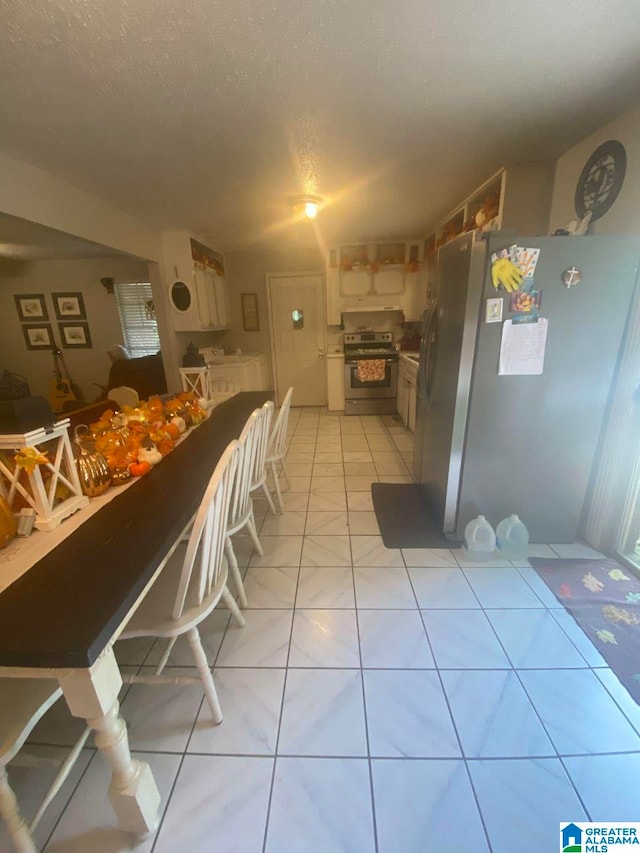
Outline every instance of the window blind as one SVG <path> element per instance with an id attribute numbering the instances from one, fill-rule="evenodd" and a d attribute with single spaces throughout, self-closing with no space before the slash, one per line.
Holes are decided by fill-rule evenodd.
<path id="1" fill-rule="evenodd" d="M 160 343 L 153 301 L 152 289 L 150 283 L 141 283 L 123 283 L 115 284 L 115 293 L 119 316 L 125 345 L 131 357 L 137 357 L 154 354 L 160 349 Z"/>

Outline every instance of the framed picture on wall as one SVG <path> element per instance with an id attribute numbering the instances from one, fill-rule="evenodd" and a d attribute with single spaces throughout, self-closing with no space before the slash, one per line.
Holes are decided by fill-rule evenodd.
<path id="1" fill-rule="evenodd" d="M 14 298 L 20 321 L 23 322 L 31 322 L 48 319 L 48 312 L 46 307 L 44 294 L 15 294 Z"/>
<path id="2" fill-rule="evenodd" d="M 84 322 L 60 322 L 58 326 L 63 348 L 92 348 L 92 344 L 89 329 L 88 323 Z"/>
<path id="3" fill-rule="evenodd" d="M 80 292 L 54 292 L 52 295 L 56 316 L 58 320 L 86 319 L 86 315 L 82 293 Z"/>
<path id="4" fill-rule="evenodd" d="M 43 324 L 25 325 L 22 328 L 27 349 L 31 350 L 52 349 L 54 345 L 51 325 L 47 323 Z"/>
<path id="5" fill-rule="evenodd" d="M 259 323 L 258 306 L 257 293 L 241 293 L 241 301 L 243 321 L 243 327 L 245 331 L 259 331 Z"/>

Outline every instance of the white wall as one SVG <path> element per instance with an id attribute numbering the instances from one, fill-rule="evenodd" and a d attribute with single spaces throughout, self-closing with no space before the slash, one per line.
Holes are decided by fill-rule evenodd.
<path id="1" fill-rule="evenodd" d="M 246 352 L 264 352 L 270 366 L 270 340 L 266 283 L 266 273 L 275 273 L 310 271 L 324 272 L 324 257 L 320 250 L 315 248 L 307 249 L 295 247 L 278 250 L 269 249 L 238 252 L 225 254 L 225 268 L 229 291 L 231 318 L 231 329 L 220 337 L 220 342 L 234 350 L 240 348 Z M 241 303 L 241 293 L 257 293 L 260 331 L 254 332 L 243 330 Z"/>
<path id="2" fill-rule="evenodd" d="M 605 125 L 562 155 L 557 161 L 550 219 L 550 232 L 563 226 L 575 216 L 574 197 L 577 182 L 582 169 L 589 157 L 600 144 L 611 139 L 619 140 L 625 147 L 627 155 L 627 170 L 622 190 L 610 210 L 592 225 L 592 233 L 640 233 L 640 108 L 629 112 Z"/>
<path id="3" fill-rule="evenodd" d="M 61 347 L 61 340 L 51 296 L 51 292 L 82 292 L 92 343 L 92 349 L 62 349 L 68 369 L 74 381 L 80 385 L 88 401 L 95 399 L 101 392 L 93 382 L 106 384 L 111 363 L 105 351 L 111 344 L 122 343 L 122 334 L 114 295 L 109 295 L 100 283 L 101 277 L 112 277 L 118 282 L 148 281 L 147 264 L 143 261 L 122 256 L 114 256 L 91 259 L 24 261 L 0 261 L 0 316 L 2 320 L 0 343 L 0 368 L 21 374 L 27 378 L 32 393 L 48 397 L 50 382 L 53 377 L 53 359 L 50 351 L 33 351 L 27 349 L 14 298 L 15 294 L 26 293 L 44 294 L 50 323 L 57 343 Z"/>
<path id="4" fill-rule="evenodd" d="M 629 331 L 625 340 L 609 412 L 597 458 L 584 516 L 584 535 L 589 544 L 608 553 L 614 552 L 635 456 L 638 451 L 633 398 L 640 364 L 640 293 L 629 311 Z M 590 233 L 640 234 L 640 109 L 636 109 L 605 125 L 562 155 L 557 162 L 549 230 L 561 227 L 575 216 L 574 193 L 581 170 L 593 151 L 602 143 L 611 139 L 620 141 L 625 146 L 627 157 L 627 170 L 622 190 L 610 210 L 590 227 Z"/>
<path id="5" fill-rule="evenodd" d="M 57 177 L 43 170 L 0 152 L 0 211 L 30 221 L 49 227 L 134 256 L 131 269 L 135 269 L 136 258 L 152 261 L 143 277 L 152 283 L 165 371 L 170 390 L 179 390 L 178 372 L 183 346 L 171 327 L 168 318 L 167 294 L 162 266 L 160 231 L 152 226 Z M 92 372 L 99 366 L 92 363 L 91 357 L 79 360 L 76 352 L 68 358 L 69 363 L 79 361 L 77 375 L 85 374 L 90 384 L 88 389 L 92 395 L 91 382 L 95 377 Z M 108 310 L 105 315 L 97 314 L 95 324 L 106 325 L 105 337 L 112 337 Z M 33 353 L 29 365 L 44 364 L 50 357 L 43 353 Z M 26 358 L 22 338 L 16 351 Z M 15 359 L 12 354 L 11 359 L 1 358 L 0 367 Z M 7 338 L 0 346 L 0 355 L 7 344 Z M 56 287 L 61 290 L 82 289 L 74 287 Z M 13 317 L 16 311 L 12 310 L 9 316 Z M 104 270 L 102 276 L 111 274 Z M 43 292 L 42 288 L 32 292 Z"/>
<path id="6" fill-rule="evenodd" d="M 245 351 L 262 351 L 269 357 L 270 351 L 265 274 L 269 272 L 282 272 L 306 270 L 324 271 L 324 258 L 320 250 L 291 246 L 276 250 L 258 250 L 233 253 L 225 256 L 229 292 L 232 330 L 220 333 L 175 333 L 171 327 L 166 286 L 168 278 L 163 265 L 160 232 L 143 222 L 45 171 L 0 152 L 0 211 L 7 213 L 152 261 L 144 277 L 153 285 L 165 370 L 170 390 L 179 390 L 178 368 L 187 343 L 191 340 L 199 346 L 224 344 L 233 350 L 239 347 Z M 15 329 L 15 306 L 7 305 L 9 323 L 1 323 L 10 330 L 0 344 L 0 365 L 21 372 L 15 364 L 16 358 L 37 374 L 42 374 L 51 357 L 47 353 L 31 353 L 28 359 L 20 328 Z M 100 379 L 94 375 L 98 365 L 93 363 L 89 351 L 69 351 L 67 358 L 70 368 L 77 365 L 74 378 L 81 384 Z M 257 333 L 243 330 L 240 295 L 245 292 L 258 293 L 260 329 Z M 65 285 L 47 289 L 25 277 L 25 292 L 48 292 L 52 289 L 67 290 L 83 289 L 67 279 Z M 103 338 L 112 337 L 113 327 L 108 309 L 103 313 L 98 306 L 91 332 L 100 325 L 107 327 Z M 0 305 L 5 306 L 8 293 L 13 304 L 13 291 L 3 286 L 0 290 Z M 26 272 L 18 274 L 13 266 L 11 286 L 16 288 Z M 199 238 L 207 245 L 216 245 L 211 239 Z M 16 355 L 8 352 L 9 341 L 13 344 Z M 104 270 L 102 276 L 113 274 Z"/>
<path id="7" fill-rule="evenodd" d="M 53 228 L 148 260 L 159 260 L 161 252 L 159 231 L 109 204 L 38 168 L 0 152 L 0 208 L 3 212 Z"/>

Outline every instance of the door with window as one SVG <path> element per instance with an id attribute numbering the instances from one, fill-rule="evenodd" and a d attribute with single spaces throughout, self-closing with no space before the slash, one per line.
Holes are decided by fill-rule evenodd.
<path id="1" fill-rule="evenodd" d="M 326 405 L 326 376 L 324 354 L 325 323 L 323 283 L 322 275 L 318 273 L 303 274 L 276 274 L 267 276 L 267 284 L 270 307 L 270 319 L 277 400 L 281 402 L 290 386 L 294 386 L 294 401 L 296 405 L 311 406 Z"/>

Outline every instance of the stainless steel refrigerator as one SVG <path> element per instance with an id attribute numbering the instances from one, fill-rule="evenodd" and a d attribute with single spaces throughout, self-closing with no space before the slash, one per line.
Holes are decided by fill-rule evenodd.
<path id="1" fill-rule="evenodd" d="M 422 484 L 434 517 L 448 538 L 461 540 L 468 521 L 482 512 L 494 526 L 506 515 L 517 512 L 529 529 L 531 542 L 573 542 L 577 536 L 623 340 L 640 261 L 640 238 L 608 235 L 540 238 L 493 235 L 485 241 L 469 232 L 440 248 L 436 301 L 424 319 L 418 376 L 416 439 L 413 465 L 414 481 Z M 509 295 L 492 287 L 490 254 L 514 244 L 541 249 L 533 285 L 541 294 L 540 316 L 549 319 L 542 375 L 498 375 L 503 322 L 485 323 L 486 299 L 503 296 L 503 321 L 511 317 Z M 562 274 L 573 267 L 582 274 L 581 282 L 567 289 Z"/>

